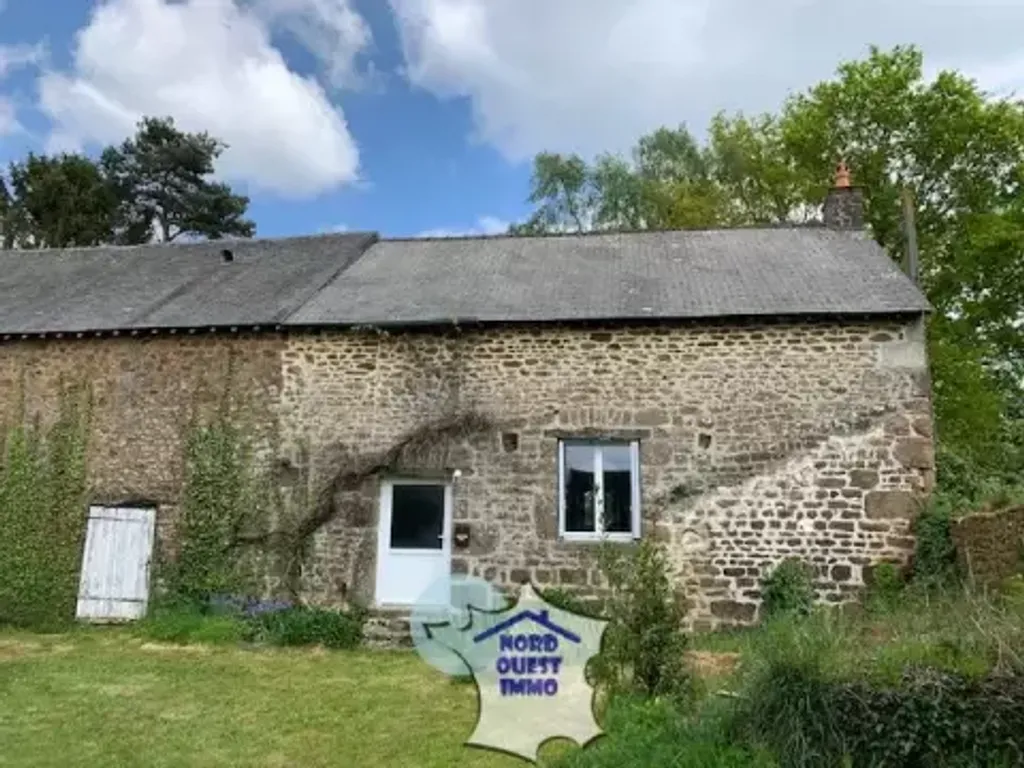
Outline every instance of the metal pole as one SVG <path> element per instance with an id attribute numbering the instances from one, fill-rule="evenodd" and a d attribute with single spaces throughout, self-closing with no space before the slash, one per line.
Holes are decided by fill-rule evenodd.
<path id="1" fill-rule="evenodd" d="M 906 273 L 915 284 L 919 283 L 918 248 L 917 235 L 915 219 L 915 209 L 911 190 L 905 186 L 902 192 L 904 226 L 907 243 Z"/>

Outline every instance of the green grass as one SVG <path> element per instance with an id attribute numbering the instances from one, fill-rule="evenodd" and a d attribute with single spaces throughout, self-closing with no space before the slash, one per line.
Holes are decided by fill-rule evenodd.
<path id="1" fill-rule="evenodd" d="M 281 649 L 254 650 L 224 645 L 173 645 L 147 640 L 126 629 L 92 629 L 54 635 L 0 632 L 0 766 L 326 766 L 416 766 L 501 768 L 526 765 L 512 757 L 463 745 L 477 721 L 477 694 L 474 685 L 453 685 L 410 652 L 324 651 Z M 543 757 L 565 753 L 565 744 L 542 749 Z"/>
<path id="2" fill-rule="evenodd" d="M 729 742 L 722 719 L 727 713 L 719 700 L 710 699 L 695 713 L 681 712 L 665 701 L 633 699 L 621 699 L 614 702 L 608 714 L 607 723 L 608 735 L 586 750 L 577 750 L 565 756 L 559 768 L 693 768 L 772 768 L 778 764 L 768 753 Z"/>
<path id="3" fill-rule="evenodd" d="M 980 676 L 993 669 L 1024 670 L 1024 594 L 989 598 L 963 591 L 935 594 L 907 591 L 893 605 L 871 609 L 819 610 L 805 619 L 781 619 L 763 627 L 719 632 L 693 636 L 690 646 L 696 650 L 739 653 L 746 663 L 775 654 L 777 648 L 788 654 L 806 649 L 822 660 L 831 676 L 848 679 L 867 678 L 882 682 L 895 680 L 907 665 L 927 665 L 972 676 Z"/>
<path id="4" fill-rule="evenodd" d="M 232 615 L 203 615 L 197 612 L 165 610 L 167 611 L 156 611 L 133 627 L 133 634 L 143 638 L 159 642 L 183 644 L 237 644 L 244 638 L 245 626 L 242 621 Z"/>
<path id="5" fill-rule="evenodd" d="M 244 647 L 238 643 L 238 622 L 227 617 L 192 617 L 167 613 L 130 628 L 78 628 L 52 636 L 0 630 L 0 766 L 361 766 L 437 766 L 526 767 L 524 760 L 463 745 L 477 722 L 477 691 L 471 681 L 447 679 L 410 652 L 335 651 Z M 720 719 L 739 699 L 716 695 L 723 690 L 743 695 L 765 662 L 773 658 L 819 665 L 829 679 L 895 680 L 906 665 L 923 663 L 978 676 L 995 667 L 1020 669 L 1024 637 L 1024 589 L 1007 597 L 989 601 L 966 593 L 939 596 L 907 593 L 890 608 L 844 612 L 820 612 L 801 620 L 782 620 L 762 628 L 695 636 L 690 646 L 697 652 L 741 654 L 736 670 L 723 673 L 713 664 L 704 671 L 707 696 L 696 717 L 660 703 L 617 702 L 602 721 L 609 734 L 583 750 L 562 741 L 553 741 L 541 750 L 543 768 L 770 765 L 770 761 L 727 739 Z"/>

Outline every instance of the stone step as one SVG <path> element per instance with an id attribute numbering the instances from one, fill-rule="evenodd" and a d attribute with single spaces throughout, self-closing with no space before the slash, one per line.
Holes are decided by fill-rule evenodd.
<path id="1" fill-rule="evenodd" d="M 369 647 L 380 648 L 409 648 L 413 646 L 410 630 L 410 621 L 408 612 L 384 611 L 379 611 L 371 614 L 364 625 L 364 644 Z"/>

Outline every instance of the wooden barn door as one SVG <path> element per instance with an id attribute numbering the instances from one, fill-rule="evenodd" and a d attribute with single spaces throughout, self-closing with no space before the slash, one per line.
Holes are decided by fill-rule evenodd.
<path id="1" fill-rule="evenodd" d="M 91 621 L 113 621 L 137 619 L 145 615 L 149 592 L 149 569 L 155 530 L 155 510 L 151 508 L 109 507 L 93 506 L 90 510 L 82 563 L 79 593 L 76 613 L 78 618 Z"/>

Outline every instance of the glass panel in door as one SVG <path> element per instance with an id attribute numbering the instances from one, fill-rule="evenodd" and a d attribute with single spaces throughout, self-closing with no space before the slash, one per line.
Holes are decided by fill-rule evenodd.
<path id="1" fill-rule="evenodd" d="M 390 548 L 394 550 L 408 549 L 425 550 L 441 550 L 443 545 L 445 506 L 445 487 L 441 485 L 427 485 L 395 484 L 392 489 Z"/>

